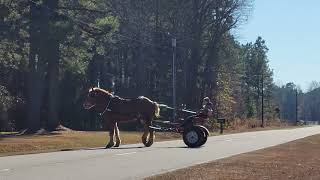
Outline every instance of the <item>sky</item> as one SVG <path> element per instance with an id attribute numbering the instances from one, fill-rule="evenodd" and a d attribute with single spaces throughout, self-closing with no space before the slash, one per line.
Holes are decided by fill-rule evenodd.
<path id="1" fill-rule="evenodd" d="M 312 81 L 320 81 L 320 0 L 308 0 L 304 1 L 298 0 L 254 0 L 254 8 L 249 18 L 248 22 L 244 23 L 237 31 L 237 38 L 241 43 L 254 42 L 259 35 L 265 40 L 269 49 L 268 56 L 270 67 L 274 72 L 274 80 L 277 85 L 284 85 L 288 82 L 293 82 L 301 87 L 303 91 L 306 91 Z"/>

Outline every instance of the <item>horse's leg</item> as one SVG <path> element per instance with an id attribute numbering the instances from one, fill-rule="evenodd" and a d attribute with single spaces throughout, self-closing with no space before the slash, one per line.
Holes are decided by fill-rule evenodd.
<path id="1" fill-rule="evenodd" d="M 152 145 L 155 139 L 155 133 L 154 129 L 150 128 L 149 129 L 150 134 L 149 137 L 149 141 L 150 147 Z M 152 119 L 150 119 L 150 126 L 152 126 Z"/>
<path id="2" fill-rule="evenodd" d="M 152 126 L 152 118 L 148 118 L 147 122 L 145 123 L 150 124 L 148 126 L 148 132 L 150 133 L 149 136 L 148 142 L 144 145 L 147 147 L 150 147 L 153 143 L 155 138 L 154 131 L 153 129 L 149 127 L 150 126 Z"/>
<path id="3" fill-rule="evenodd" d="M 114 146 L 114 141 L 113 141 L 115 130 L 115 121 L 114 123 L 113 121 L 109 123 L 109 142 L 106 146 L 105 148 L 110 148 Z"/>
<path id="4" fill-rule="evenodd" d="M 144 132 L 142 136 L 142 142 L 145 146 L 147 144 L 147 140 L 149 132 L 149 126 L 146 122 L 142 123 L 144 124 Z"/>
<path id="5" fill-rule="evenodd" d="M 115 132 L 116 142 L 115 147 L 119 147 L 121 143 L 120 134 L 119 129 L 117 125 L 117 123 L 115 123 Z"/>
<path id="6" fill-rule="evenodd" d="M 154 130 L 149 127 L 150 125 L 151 127 L 152 123 L 151 118 L 146 118 L 149 119 L 145 121 L 144 128 L 144 133 L 142 137 L 142 141 L 143 143 L 146 147 L 150 147 L 153 144 L 154 140 Z M 149 135 L 149 139 L 148 136 L 148 134 Z M 149 134 L 150 133 L 150 136 Z"/>

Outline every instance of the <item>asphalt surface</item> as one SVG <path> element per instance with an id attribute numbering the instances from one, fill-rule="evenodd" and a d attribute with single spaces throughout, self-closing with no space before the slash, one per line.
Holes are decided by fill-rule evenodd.
<path id="1" fill-rule="evenodd" d="M 119 148 L 111 149 L 104 149 L 100 148 L 58 152 L 16 156 L 0 157 L 0 180 L 63 180 L 67 179 L 74 180 L 90 180 L 101 179 L 105 180 L 110 179 L 138 179 L 198 164 L 239 154 L 269 147 L 320 133 L 320 126 L 285 130 L 262 131 L 210 137 L 207 142 L 203 147 L 195 149 L 186 148 L 182 140 L 162 142 L 156 142 L 152 147 L 146 148 L 141 145 L 143 144 L 124 145 Z"/>

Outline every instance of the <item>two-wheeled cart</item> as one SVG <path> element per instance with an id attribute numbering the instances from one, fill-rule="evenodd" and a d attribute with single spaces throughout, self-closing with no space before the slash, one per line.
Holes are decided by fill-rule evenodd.
<path id="1" fill-rule="evenodd" d="M 154 120 L 153 122 L 153 126 L 149 127 L 157 131 L 166 132 L 171 132 L 178 133 L 182 134 L 184 143 L 189 147 L 192 148 L 196 148 L 201 146 L 205 144 L 209 135 L 209 131 L 205 126 L 204 128 L 205 121 L 206 123 L 208 119 L 207 115 L 186 110 L 182 110 L 184 111 L 192 114 L 194 114 L 185 118 L 181 118 L 177 120 L 172 121 Z M 166 108 L 170 108 L 171 107 L 165 106 Z"/>

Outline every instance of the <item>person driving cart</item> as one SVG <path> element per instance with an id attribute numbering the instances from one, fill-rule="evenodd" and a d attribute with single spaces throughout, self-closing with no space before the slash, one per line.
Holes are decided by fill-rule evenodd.
<path id="1" fill-rule="evenodd" d="M 202 104 L 202 108 L 195 114 L 197 115 L 194 115 L 187 117 L 183 124 L 188 123 L 188 122 L 196 119 L 199 123 L 200 124 L 204 124 L 205 119 L 212 116 L 213 108 L 213 104 L 208 97 L 205 97 L 203 100 Z"/>
<path id="2" fill-rule="evenodd" d="M 213 109 L 213 104 L 209 98 L 210 97 L 206 97 L 203 99 L 202 108 L 199 113 L 200 116 L 209 117 L 213 116 L 212 115 Z"/>

